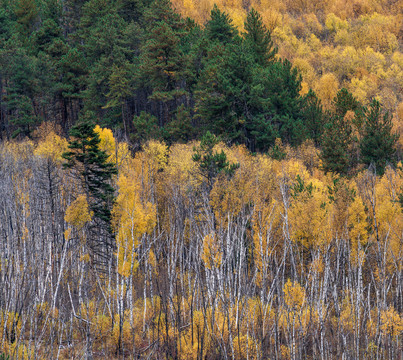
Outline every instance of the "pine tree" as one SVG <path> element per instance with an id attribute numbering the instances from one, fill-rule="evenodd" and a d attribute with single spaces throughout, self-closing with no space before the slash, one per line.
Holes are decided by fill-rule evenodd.
<path id="1" fill-rule="evenodd" d="M 109 87 L 110 91 L 106 96 L 108 101 L 104 108 L 115 107 L 120 107 L 121 113 L 122 122 L 126 136 L 128 134 L 127 125 L 127 120 L 125 108 L 126 108 L 126 100 L 131 96 L 132 92 L 132 87 L 131 80 L 134 76 L 130 76 L 132 71 L 132 67 L 129 62 L 125 62 L 122 66 L 118 66 L 114 65 L 109 80 Z"/>
<path id="2" fill-rule="evenodd" d="M 364 114 L 363 135 L 360 143 L 361 157 L 361 161 L 366 165 L 375 164 L 377 174 L 383 175 L 386 165 L 389 163 L 393 164 L 395 162 L 396 144 L 398 138 L 397 134 L 392 133 L 392 118 L 388 112 L 383 112 L 380 103 L 374 99 L 371 103 L 369 109 L 364 109 Z"/>
<path id="3" fill-rule="evenodd" d="M 5 7 L 3 4 L 4 7 L 0 7 L 0 49 L 4 49 L 4 43 L 11 38 L 12 32 L 13 19 L 13 15 L 9 8 Z"/>
<path id="4" fill-rule="evenodd" d="M 349 149 L 352 142 L 352 129 L 350 124 L 343 117 L 335 115 L 330 117 L 330 121 L 326 124 L 321 143 L 322 151 L 321 153 L 322 167 L 325 172 L 339 173 L 346 176 L 350 168 L 350 158 Z"/>
<path id="5" fill-rule="evenodd" d="M 38 117 L 35 111 L 33 100 L 38 92 L 38 85 L 36 79 L 38 74 L 37 63 L 36 59 L 31 56 L 28 56 L 26 51 L 22 48 L 17 48 L 10 51 L 0 52 L 0 75 L 7 79 L 2 96 L 3 106 L 7 115 L 9 124 L 12 125 L 11 129 L 11 134 L 14 138 L 19 135 L 25 136 L 29 135 L 34 126 L 38 122 Z M 42 75 L 41 80 L 45 77 Z"/>
<path id="6" fill-rule="evenodd" d="M 303 98 L 303 110 L 302 110 L 304 125 L 306 129 L 307 138 L 314 140 L 315 144 L 319 145 L 320 141 L 322 135 L 324 130 L 323 115 L 323 111 L 321 103 L 314 91 L 310 89 L 307 94 Z"/>
<path id="7" fill-rule="evenodd" d="M 208 130 L 230 142 L 247 143 L 249 135 L 247 126 L 250 113 L 249 105 L 253 74 L 252 70 L 253 62 L 252 58 L 246 52 L 241 42 L 227 44 L 224 49 L 221 44 L 217 43 L 209 49 L 208 55 L 204 62 L 204 68 L 201 73 L 195 95 L 196 100 L 197 116 L 201 118 L 204 126 Z"/>
<path id="8" fill-rule="evenodd" d="M 146 12 L 144 16 L 145 26 L 148 36 L 145 40 L 142 46 L 142 53 L 140 56 L 140 73 L 141 85 L 149 88 L 152 91 L 148 98 L 154 102 L 159 110 L 159 126 L 161 127 L 170 121 L 171 113 L 176 104 L 176 100 L 187 93 L 181 84 L 186 68 L 186 60 L 180 46 L 182 36 L 186 36 L 185 23 L 181 17 L 173 11 L 172 7 L 169 1 L 165 0 L 156 0 Z"/>
<path id="9" fill-rule="evenodd" d="M 266 65 L 273 60 L 277 52 L 277 47 L 275 47 L 271 38 L 271 34 L 264 24 L 260 15 L 257 11 L 252 8 L 248 14 L 245 23 L 245 28 L 244 39 L 247 46 L 250 52 L 254 56 L 255 62 L 262 66 Z"/>
<path id="10" fill-rule="evenodd" d="M 304 121 L 304 103 L 299 93 L 301 86 L 301 76 L 288 60 L 271 62 L 266 68 L 257 69 L 254 73 L 254 78 L 252 86 L 251 101 L 256 110 L 255 111 L 256 116 L 251 124 L 251 131 L 255 139 L 256 146 L 256 150 L 265 151 L 272 145 L 277 137 L 280 137 L 283 141 L 293 145 L 299 144 L 305 140 L 307 136 L 307 130 Z"/>
<path id="11" fill-rule="evenodd" d="M 145 10 L 146 6 L 148 6 L 151 1 L 152 0 L 118 0 L 119 8 L 119 14 L 123 17 L 125 21 L 130 22 L 138 22 L 141 18 L 141 17 Z"/>
<path id="12" fill-rule="evenodd" d="M 322 150 L 321 154 L 323 170 L 326 172 L 338 173 L 346 176 L 352 168 L 356 165 L 353 158 L 352 149 L 355 140 L 353 137 L 353 126 L 359 126 L 362 114 L 362 105 L 355 99 L 353 95 L 343 88 L 337 94 L 333 100 L 334 112 L 332 113 L 328 112 L 325 116 L 329 119 L 328 123 L 325 125 L 323 134 L 321 138 L 321 144 Z M 346 116 L 349 111 L 354 112 L 354 119 L 350 119 Z"/>
<path id="13" fill-rule="evenodd" d="M 99 136 L 94 130 L 94 124 L 88 120 L 77 122 L 70 132 L 69 151 L 64 153 L 62 156 L 66 161 L 64 167 L 70 169 L 74 169 L 76 174 L 79 179 L 91 210 L 94 212 L 94 217 L 106 226 L 110 232 L 111 209 L 114 201 L 114 189 L 111 184 L 112 176 L 118 173 L 114 164 L 108 162 L 108 156 L 105 151 L 99 149 L 100 140 Z"/>
<path id="14" fill-rule="evenodd" d="M 208 191 L 212 190 L 215 180 L 220 173 L 224 173 L 228 176 L 232 176 L 234 174 L 235 170 L 239 168 L 239 164 L 230 164 L 223 150 L 220 152 L 214 151 L 214 147 L 219 143 L 219 139 L 208 131 L 202 138 L 199 146 L 194 148 L 194 153 L 192 157 L 193 161 L 198 164 L 200 174 L 204 177 Z"/>
<path id="15" fill-rule="evenodd" d="M 39 12 L 37 4 L 35 0 L 17 0 L 15 7 L 15 15 L 17 19 L 17 24 L 18 32 L 20 33 L 21 39 L 23 43 L 28 44 L 28 39 L 33 29 L 35 23 L 38 18 L 38 14 Z"/>
<path id="16" fill-rule="evenodd" d="M 236 27 L 232 24 L 232 20 L 227 13 L 220 11 L 216 3 L 211 11 L 211 19 L 207 22 L 206 27 L 207 36 L 209 40 L 214 42 L 217 41 L 225 44 L 231 42 L 238 32 L 237 33 Z"/>
<path id="17" fill-rule="evenodd" d="M 90 65 L 88 76 L 86 80 L 86 88 L 82 95 L 84 99 L 84 110 L 96 112 L 102 123 L 114 126 L 120 125 L 127 130 L 128 120 L 132 116 L 127 105 L 127 101 L 134 75 L 131 70 L 133 59 L 133 54 L 137 46 L 135 39 L 137 35 L 133 35 L 134 27 L 126 22 L 119 14 L 119 3 L 111 0 L 89 0 L 82 6 L 82 15 L 77 35 L 82 45 L 78 46 L 78 50 L 83 53 L 86 63 Z"/>
<path id="18" fill-rule="evenodd" d="M 342 88 L 337 94 L 333 101 L 335 108 L 335 113 L 337 116 L 344 117 L 348 111 L 358 112 L 358 111 L 362 109 L 360 104 L 348 90 L 344 88 Z"/>
<path id="19" fill-rule="evenodd" d="M 154 0 L 149 7 L 144 13 L 142 21 L 145 29 L 149 31 L 161 22 L 165 22 L 175 32 L 179 31 L 179 32 L 183 31 L 184 27 L 184 22 L 181 16 L 176 12 L 174 10 L 170 1 L 171 0 Z"/>

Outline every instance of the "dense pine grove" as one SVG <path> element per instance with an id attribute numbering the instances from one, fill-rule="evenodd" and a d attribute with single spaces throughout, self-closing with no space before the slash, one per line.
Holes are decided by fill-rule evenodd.
<path id="1" fill-rule="evenodd" d="M 370 2 L 362 0 L 340 10 L 342 0 L 299 2 L 280 1 L 202 2 L 196 5 L 193 0 L 175 1 L 176 8 L 167 0 L 0 0 L 0 251 L 0 359 L 370 359 L 403 359 L 403 174 L 402 157 L 403 81 L 402 33 L 397 24 L 400 15 L 387 15 L 384 9 L 399 9 L 400 1 Z M 377 34 L 369 31 L 368 24 L 379 26 Z M 368 38 L 358 37 L 367 28 Z"/>
<path id="2" fill-rule="evenodd" d="M 198 139 L 208 130 L 229 144 L 244 144 L 251 152 L 266 152 L 273 146 L 277 137 L 289 145 L 299 145 L 310 138 L 324 150 L 324 165 L 326 170 L 349 174 L 360 162 L 366 165 L 376 161 L 378 171 L 382 172 L 387 163 L 394 163 L 397 138 L 392 132 L 391 117 L 386 115 L 381 105 L 373 103 L 366 105 L 373 109 L 377 107 L 376 114 L 366 109 L 344 88 L 324 110 L 320 100 L 313 90 L 302 91 L 302 75 L 288 60 L 276 55 L 278 50 L 260 14 L 251 7 L 246 17 L 243 31 L 238 31 L 228 14 L 214 6 L 206 23 L 201 26 L 175 12 L 168 0 L 149 1 L 71 0 L 62 2 L 55 0 L 19 0 L 15 2 L 2 0 L 0 21 L 3 35 L 0 39 L 1 120 L 0 133 L 3 139 L 31 137 L 36 127 L 44 121 L 59 125 L 66 136 L 73 125 L 82 120 L 91 121 L 115 130 L 138 149 L 150 138 L 163 140 L 168 144 Z M 363 154 L 352 162 L 348 157 L 354 139 Z M 376 133 L 368 128 L 379 123 L 383 117 L 383 129 Z M 383 148 L 376 154 L 370 149 L 374 145 Z M 356 116 L 343 119 L 348 111 L 353 111 Z M 350 103 L 339 104 L 350 96 Z M 353 137 L 353 132 L 360 134 L 359 139 Z"/>

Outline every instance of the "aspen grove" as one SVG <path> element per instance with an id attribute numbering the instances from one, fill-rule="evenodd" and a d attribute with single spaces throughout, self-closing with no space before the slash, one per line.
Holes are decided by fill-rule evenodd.
<path id="1" fill-rule="evenodd" d="M 285 156 L 281 161 L 264 154 L 252 154 L 243 146 L 229 147 L 215 140 L 209 150 L 198 142 L 168 146 L 152 139 L 134 156 L 127 143 L 117 141 L 108 128 L 95 127 L 100 149 L 119 171 L 109 180 L 117 194 L 110 214 L 115 244 L 109 258 L 100 261 L 99 252 L 93 252 L 91 244 L 103 239 L 104 233 L 92 229 L 96 220 L 81 182 L 62 166 L 65 161 L 62 156 L 68 149 L 68 141 L 44 125 L 37 130 L 35 141 L 5 142 L 0 146 L 1 211 L 0 234 L 0 353 L 14 359 L 145 358 L 164 359 L 398 359 L 402 357 L 403 305 L 403 226 L 402 205 L 403 173 L 401 165 L 386 168 L 383 176 L 376 175 L 374 166 L 364 169 L 351 179 L 323 173 L 318 151 L 310 140 L 295 148 L 276 142 Z M 200 159 L 210 162 L 210 177 L 206 177 Z M 222 172 L 217 164 L 217 154 L 224 158 Z M 223 171 L 233 164 L 232 171 Z"/>

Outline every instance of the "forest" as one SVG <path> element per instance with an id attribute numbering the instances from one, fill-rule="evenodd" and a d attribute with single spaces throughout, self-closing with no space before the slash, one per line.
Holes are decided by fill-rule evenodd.
<path id="1" fill-rule="evenodd" d="M 293 359 L 403 359 L 403 27 L 402 0 L 291 0 L 216 0 L 0 0 L 0 269 L 0 359 Z"/>

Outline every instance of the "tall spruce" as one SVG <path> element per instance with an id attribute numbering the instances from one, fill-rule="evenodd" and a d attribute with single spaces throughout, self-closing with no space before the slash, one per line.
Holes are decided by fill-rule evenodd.
<path id="1" fill-rule="evenodd" d="M 256 10 L 252 8 L 248 14 L 245 23 L 245 27 L 244 40 L 249 51 L 253 55 L 255 62 L 262 66 L 266 66 L 270 61 L 272 61 L 277 53 L 277 47 L 275 47 L 271 38 L 271 34 L 270 32 L 263 23 L 263 21 L 260 15 Z"/>
<path id="2" fill-rule="evenodd" d="M 94 124 L 87 120 L 76 123 L 70 131 L 69 151 L 64 153 L 63 157 L 66 161 L 63 167 L 76 170 L 80 179 L 91 210 L 94 212 L 94 217 L 106 223 L 110 223 L 111 217 L 111 210 L 114 200 L 114 190 L 111 184 L 112 176 L 117 174 L 117 169 L 113 163 L 108 162 L 108 156 L 105 151 L 99 149 L 100 140 L 99 136 L 94 130 Z"/>

